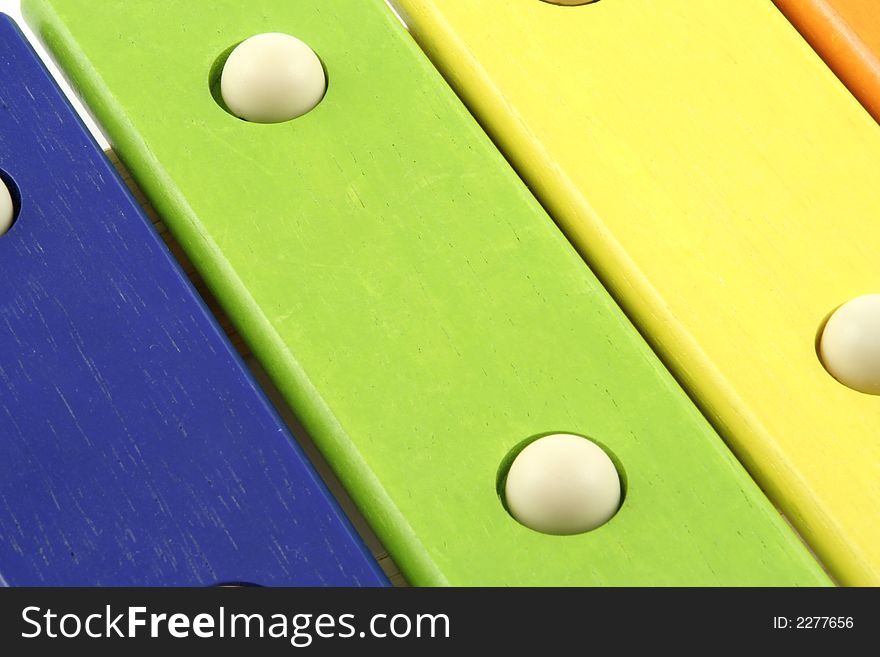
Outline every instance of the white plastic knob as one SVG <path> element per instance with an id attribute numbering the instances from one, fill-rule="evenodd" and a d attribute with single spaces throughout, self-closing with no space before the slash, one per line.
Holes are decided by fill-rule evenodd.
<path id="1" fill-rule="evenodd" d="M 880 294 L 871 294 L 858 297 L 844 304 L 833 313 L 823 331 L 820 342 L 820 357 L 826 369 L 840 382 L 853 389 L 867 394 L 880 395 Z"/>
<path id="2" fill-rule="evenodd" d="M 259 123 L 278 123 L 296 118 L 310 111 L 322 100 L 327 88 L 326 77 L 320 59 L 308 45 L 293 36 L 280 33 L 266 33 L 253 36 L 240 43 L 230 54 L 224 66 L 221 76 L 221 95 L 228 109 L 237 116 L 247 121 Z"/>
<path id="3" fill-rule="evenodd" d="M 510 467 L 505 484 L 505 501 L 510 512 L 520 523 L 543 533 L 562 535 L 582 533 L 593 529 L 607 522 L 619 509 L 621 498 L 621 487 L 619 475 L 612 461 L 602 448 L 585 438 L 570 434 L 554 434 L 537 439 L 519 453 Z"/>
<path id="4" fill-rule="evenodd" d="M 0 236 L 8 231 L 12 224 L 14 217 L 14 208 L 11 195 L 4 181 L 0 178 Z"/>

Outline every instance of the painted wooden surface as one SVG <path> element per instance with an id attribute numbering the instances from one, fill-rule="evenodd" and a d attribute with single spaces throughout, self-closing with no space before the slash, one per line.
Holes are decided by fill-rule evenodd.
<path id="1" fill-rule="evenodd" d="M 26 3 L 30 20 L 74 80 L 125 161 L 413 584 L 823 584 L 826 577 L 652 353 L 382 2 L 310 1 L 101 3 L 67 0 Z M 626 472 L 626 501 L 616 516 L 599 530 L 575 536 L 549 536 L 526 529 L 507 514 L 497 493 L 499 470 L 511 450 L 531 437 L 556 430 L 588 435 L 612 451 Z M 219 55 L 246 37 L 265 31 L 289 32 L 308 43 L 323 60 L 330 80 L 328 95 L 314 111 L 293 122 L 266 126 L 245 123 L 224 112 L 210 96 L 209 73 Z"/>
<path id="2" fill-rule="evenodd" d="M 0 581 L 9 585 L 207 585 L 228 582 L 249 582 L 267 585 L 382 585 L 384 577 L 256 385 L 114 171 L 12 21 L 0 15 L 0 168 L 15 181 L 21 196 L 21 212 L 12 230 L 0 239 Z"/>
<path id="3" fill-rule="evenodd" d="M 880 121 L 880 4 L 875 0 L 772 0 L 776 4 L 876 120 Z"/>
<path id="4" fill-rule="evenodd" d="M 408 584 L 399 569 L 354 503 L 294 413 L 209 289 L 179 244 L 161 220 L 136 182 L 111 148 L 104 152 L 170 252 L 232 345 L 263 392 L 270 401 L 308 459 L 385 574 L 392 586 L 405 588 Z"/>
<path id="5" fill-rule="evenodd" d="M 400 0 L 414 33 L 564 230 L 739 456 L 840 580 L 850 584 L 880 584 L 880 441 L 880 398 L 860 394 L 837 383 L 823 368 L 815 353 L 815 339 L 827 315 L 843 302 L 880 287 L 877 265 L 880 206 L 880 128 L 769 1 L 757 0 L 726 3 L 680 0 L 618 2 L 607 0 L 581 7 L 559 7 L 529 0 L 499 4 L 485 0 Z"/>

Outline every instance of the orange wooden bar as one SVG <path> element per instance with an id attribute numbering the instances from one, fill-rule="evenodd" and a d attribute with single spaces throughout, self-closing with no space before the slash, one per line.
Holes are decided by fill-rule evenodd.
<path id="1" fill-rule="evenodd" d="M 875 119 L 880 123 L 880 2 L 876 0 L 773 0 L 777 6 L 825 61 Z"/>

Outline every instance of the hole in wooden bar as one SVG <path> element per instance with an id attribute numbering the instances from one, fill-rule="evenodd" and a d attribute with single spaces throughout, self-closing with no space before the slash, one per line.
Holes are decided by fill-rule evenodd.
<path id="1" fill-rule="evenodd" d="M 285 123 L 309 113 L 322 102 L 327 93 L 328 77 L 324 63 L 308 44 L 289 34 L 270 32 L 252 36 L 224 50 L 210 67 L 208 80 L 210 92 L 216 103 L 229 114 L 250 123 L 265 124 Z"/>
<path id="2" fill-rule="evenodd" d="M 231 582 L 226 582 L 218 583 L 213 585 L 214 588 L 263 588 L 263 586 L 259 584 L 249 582 L 239 581 L 235 581 Z"/>
<path id="3" fill-rule="evenodd" d="M 598 2 L 598 0 L 541 0 L 546 3 L 551 4 L 562 6 L 577 6 L 591 4 Z"/>
<path id="4" fill-rule="evenodd" d="M 514 519 L 533 530 L 552 535 L 576 535 L 597 529 L 612 519 L 622 507 L 626 495 L 627 479 L 623 465 L 609 449 L 593 440 L 579 434 L 550 432 L 533 436 L 516 445 L 503 459 L 497 474 L 496 489 L 503 506 Z"/>
<path id="5" fill-rule="evenodd" d="M 880 395 L 880 294 L 875 293 L 855 297 L 835 309 L 824 321 L 817 340 L 817 350 L 820 360 L 828 373 L 841 383 L 858 392 L 871 395 Z"/>
<path id="6" fill-rule="evenodd" d="M 0 168 L 0 236 L 2 236 L 10 230 L 18 217 L 21 207 L 21 195 L 18 186 L 9 174 Z"/>

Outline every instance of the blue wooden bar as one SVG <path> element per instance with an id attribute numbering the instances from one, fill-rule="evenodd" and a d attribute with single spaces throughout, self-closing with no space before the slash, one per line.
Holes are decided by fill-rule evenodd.
<path id="1" fill-rule="evenodd" d="M 12 20 L 0 14 L 0 172 L 18 208 L 15 224 L 0 240 L 0 582 L 10 585 L 208 585 L 243 582 L 264 585 L 384 585 L 388 582 L 109 163 Z"/>

